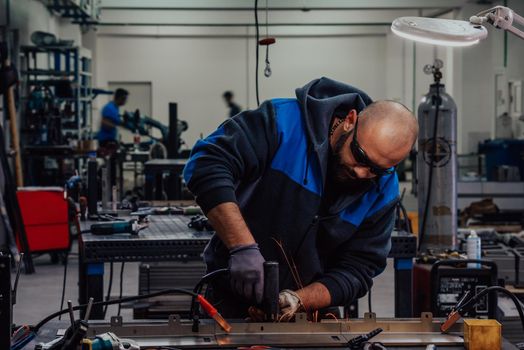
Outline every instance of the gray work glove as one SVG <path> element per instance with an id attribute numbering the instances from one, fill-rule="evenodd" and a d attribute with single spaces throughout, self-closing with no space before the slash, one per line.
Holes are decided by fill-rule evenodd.
<path id="1" fill-rule="evenodd" d="M 242 296 L 246 299 L 252 301 L 256 300 L 258 304 L 262 303 L 264 286 L 264 271 L 263 264 L 265 260 L 261 254 L 257 244 L 255 244 L 237 246 L 230 250 L 229 266 L 231 283 L 231 287 L 237 294 Z"/>
<path id="2" fill-rule="evenodd" d="M 279 294 L 279 305 L 282 315 L 280 320 L 285 321 L 289 321 L 303 306 L 302 300 L 300 298 L 297 293 L 288 289 L 284 289 Z"/>

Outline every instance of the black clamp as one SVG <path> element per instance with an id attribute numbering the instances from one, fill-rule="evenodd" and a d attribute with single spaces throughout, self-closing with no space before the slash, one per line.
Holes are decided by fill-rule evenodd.
<path id="1" fill-rule="evenodd" d="M 192 228 L 198 231 L 215 231 L 209 222 L 209 221 L 206 217 L 201 215 L 197 215 L 197 216 L 192 217 L 188 225 L 189 228 Z"/>
<path id="2" fill-rule="evenodd" d="M 377 328 L 366 334 L 360 335 L 349 340 L 347 344 L 351 350 L 375 350 L 375 349 L 379 350 L 383 350 L 386 348 L 380 343 L 373 343 L 367 342 L 371 339 L 383 331 L 383 328 Z M 384 348 L 376 347 L 372 346 L 381 346 Z"/>

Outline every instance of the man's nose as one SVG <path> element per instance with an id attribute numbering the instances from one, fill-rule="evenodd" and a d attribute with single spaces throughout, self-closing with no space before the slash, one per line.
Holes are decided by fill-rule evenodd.
<path id="1" fill-rule="evenodd" d="M 354 170 L 357 175 L 357 177 L 362 179 L 367 178 L 371 178 L 375 176 L 369 169 L 369 168 L 361 166 L 357 166 L 353 168 L 355 169 Z"/>

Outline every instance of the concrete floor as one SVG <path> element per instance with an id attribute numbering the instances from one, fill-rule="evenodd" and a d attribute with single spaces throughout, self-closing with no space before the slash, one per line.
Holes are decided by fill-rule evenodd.
<path id="1" fill-rule="evenodd" d="M 47 254 L 34 258 L 36 273 L 29 275 L 22 274 L 20 278 L 17 295 L 17 303 L 14 309 L 14 323 L 19 324 L 34 324 L 46 316 L 60 309 L 60 303 L 64 266 L 60 264 L 51 264 L 51 257 Z M 394 317 L 394 277 L 393 260 L 389 258 L 386 270 L 375 279 L 372 291 L 372 306 L 377 315 L 383 317 Z M 68 264 L 66 289 L 64 306 L 69 298 L 74 305 L 78 305 L 78 249 L 75 241 Z M 138 295 L 138 263 L 126 263 L 124 271 L 123 296 Z M 404 199 L 404 204 L 408 210 L 416 210 L 416 199 L 410 193 L 411 183 L 401 183 L 401 190 L 407 187 Z M 112 296 L 116 298 L 119 294 L 119 287 L 120 263 L 115 263 Z M 363 313 L 368 311 L 367 296 L 359 300 L 359 315 L 363 317 Z M 104 296 L 107 290 L 109 277 L 109 264 L 106 264 L 105 269 Z M 132 309 L 122 309 L 122 316 L 126 319 L 132 319 Z M 109 306 L 107 314 L 108 318 L 117 313 L 117 306 Z"/>

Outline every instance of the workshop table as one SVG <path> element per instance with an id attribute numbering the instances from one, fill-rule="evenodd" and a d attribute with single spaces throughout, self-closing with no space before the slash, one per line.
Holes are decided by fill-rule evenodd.
<path id="1" fill-rule="evenodd" d="M 159 200 L 164 199 L 162 196 L 162 192 L 163 174 L 168 173 L 169 175 L 169 180 L 166 187 L 167 199 L 182 199 L 182 185 L 181 178 L 182 172 L 187 162 L 187 159 L 154 159 L 144 163 L 145 183 L 145 197 L 148 201 L 154 199 Z"/>
<path id="2" fill-rule="evenodd" d="M 203 250 L 211 237 L 211 233 L 206 231 L 200 232 L 188 227 L 187 223 L 191 220 L 189 216 L 177 215 L 152 215 L 149 226 L 137 235 L 126 234 L 96 235 L 85 233 L 79 236 L 79 304 L 85 304 L 91 296 L 96 301 L 103 301 L 103 285 L 104 263 L 109 262 L 184 261 L 196 260 L 201 261 Z M 103 319 L 103 306 L 95 306 L 91 314 L 91 319 Z M 86 221 L 81 224 L 83 230 L 88 229 L 94 221 Z"/>
<path id="3" fill-rule="evenodd" d="M 121 338 L 134 340 L 142 347 L 149 349 L 237 349 L 241 346 L 248 347 L 252 345 L 271 344 L 278 348 L 307 350 L 333 348 L 348 349 L 347 340 L 364 333 L 359 331 L 348 332 L 327 323 L 309 324 L 310 332 L 300 331 L 300 325 L 295 323 L 281 323 L 277 325 L 270 323 L 253 323 L 249 324 L 241 321 L 230 320 L 233 330 L 232 336 L 226 335 L 209 320 L 200 320 L 199 332 L 192 331 L 190 321 L 171 319 L 167 321 L 125 321 L 121 318 L 115 317 L 110 322 L 91 321 L 86 337 L 92 338 L 97 335 L 111 331 Z M 453 350 L 464 350 L 465 346 L 459 342 L 446 344 L 445 336 L 438 333 L 423 335 L 418 332 L 389 332 L 387 329 L 374 340 L 387 343 L 387 350 L 427 350 L 427 341 L 417 341 L 417 339 L 434 339 L 438 349 Z M 36 344 L 43 342 L 47 343 L 63 335 L 70 323 L 65 319 L 61 321 L 53 320 L 41 328 L 36 338 L 23 348 L 27 350 L 33 350 Z M 517 350 L 518 348 L 503 337 L 501 350 Z M 242 333 L 235 335 L 235 329 L 249 327 L 249 333 Z M 407 329 L 416 320 L 406 320 Z M 406 345 L 397 344 L 393 345 L 389 344 L 388 337 L 395 343 L 406 343 Z M 460 336 L 449 335 L 453 338 L 460 338 Z M 274 331 L 276 325 L 278 330 Z"/>
<path id="4" fill-rule="evenodd" d="M 152 215 L 150 226 L 137 235 L 125 234 L 118 234 L 103 236 L 93 235 L 89 233 L 83 234 L 79 237 L 79 304 L 86 304 L 90 296 L 96 301 L 103 301 L 103 285 L 104 263 L 109 262 L 181 261 L 201 260 L 203 249 L 211 237 L 211 232 L 199 232 L 186 226 L 191 217 L 179 215 Z M 412 260 L 416 252 L 416 238 L 410 234 L 394 231 L 391 238 L 392 247 L 388 256 L 394 259 L 395 269 L 395 317 L 412 317 Z M 93 308 L 91 319 L 103 319 L 103 307 L 99 306 Z M 358 301 L 350 306 L 350 317 L 358 317 Z M 82 230 L 88 229 L 94 221 L 82 222 Z"/>

